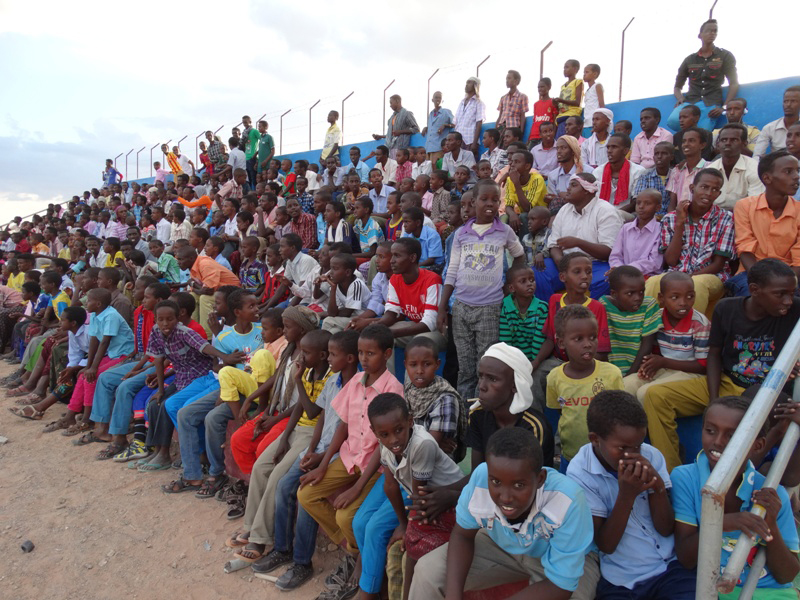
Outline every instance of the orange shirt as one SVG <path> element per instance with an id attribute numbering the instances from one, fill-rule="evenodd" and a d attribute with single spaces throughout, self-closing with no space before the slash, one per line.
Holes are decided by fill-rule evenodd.
<path id="1" fill-rule="evenodd" d="M 178 201 L 187 208 L 204 207 L 210 210 L 212 205 L 212 201 L 206 194 L 197 199 L 192 201 L 189 201 L 181 197 L 178 198 Z"/>
<path id="2" fill-rule="evenodd" d="M 198 256 L 190 271 L 191 277 L 201 282 L 203 286 L 210 288 L 215 290 L 224 285 L 232 285 L 240 287 L 240 278 L 231 271 L 220 264 L 214 259 L 207 256 Z"/>
<path id="3" fill-rule="evenodd" d="M 800 203 L 790 197 L 780 217 L 776 219 L 772 211 L 767 204 L 766 194 L 739 199 L 734 208 L 736 250 L 738 254 L 746 252 L 754 254 L 756 259 L 775 258 L 783 261 L 793 267 L 800 267 Z M 740 266 L 739 273 L 745 268 Z"/>

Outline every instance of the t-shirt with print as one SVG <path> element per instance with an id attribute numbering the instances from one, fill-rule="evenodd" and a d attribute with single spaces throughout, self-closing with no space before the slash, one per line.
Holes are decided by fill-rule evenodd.
<path id="1" fill-rule="evenodd" d="M 530 407 L 520 414 L 515 425 L 532 432 L 538 439 L 543 451 L 543 466 L 552 466 L 554 457 L 554 436 L 549 423 L 541 413 L 534 408 Z M 472 449 L 485 454 L 488 441 L 492 434 L 500 429 L 492 412 L 485 410 L 480 405 L 470 411 L 466 441 L 466 445 Z"/>
<path id="2" fill-rule="evenodd" d="M 562 448 L 562 454 L 567 460 L 571 460 L 582 446 L 588 442 L 588 429 L 586 417 L 589 405 L 594 397 L 599 393 L 606 390 L 624 390 L 622 374 L 619 368 L 607 362 L 596 360 L 594 371 L 586 377 L 579 379 L 568 377 L 564 372 L 565 365 L 560 365 L 549 373 L 547 379 L 546 406 L 561 411 L 558 427 Z"/>
<path id="3" fill-rule="evenodd" d="M 370 295 L 370 291 L 363 279 L 356 277 L 350 284 L 345 292 L 342 292 L 341 286 L 336 285 L 336 304 L 339 309 L 353 309 L 352 317 L 359 315 L 366 309 Z"/>
<path id="4" fill-rule="evenodd" d="M 786 315 L 779 317 L 767 316 L 757 321 L 753 321 L 748 318 L 745 311 L 745 302 L 753 302 L 751 298 L 736 297 L 721 300 L 716 306 L 711 322 L 710 345 L 721 348 L 721 360 L 723 372 L 730 376 L 734 383 L 744 388 L 762 382 L 773 365 L 800 317 L 800 298 L 795 297 Z"/>
<path id="5" fill-rule="evenodd" d="M 405 282 L 402 275 L 397 274 L 391 276 L 387 290 L 386 311 L 402 315 L 412 322 L 421 322 L 427 325 L 431 331 L 435 331 L 440 292 L 442 283 L 441 276 L 428 270 L 420 269 L 417 279 L 410 285 Z"/>
<path id="6" fill-rule="evenodd" d="M 318 398 L 322 391 L 327 381 L 331 376 L 332 373 L 329 368 L 320 380 L 313 380 L 314 374 L 313 369 L 305 369 L 302 380 L 304 388 L 309 399 L 312 403 L 316 403 Z M 300 427 L 307 426 L 312 427 L 316 425 L 319 415 L 313 418 L 309 417 L 306 411 L 304 410 L 296 425 Z"/>
<path id="7" fill-rule="evenodd" d="M 261 349 L 263 345 L 262 332 L 262 328 L 260 323 L 253 323 L 249 332 L 245 333 L 239 333 L 234 326 L 223 331 L 217 336 L 215 346 L 222 352 L 229 354 L 237 350 L 242 352 L 246 355 L 242 362 L 237 364 L 236 367 L 241 370 L 249 370 L 249 364 L 252 357 L 257 350 Z"/>
<path id="8" fill-rule="evenodd" d="M 602 303 L 591 298 L 587 298 L 583 305 L 593 313 L 598 323 L 597 353 L 609 353 L 611 349 L 606 310 Z M 554 356 L 563 361 L 569 360 L 566 353 L 555 344 L 555 326 L 554 321 L 557 311 L 566 306 L 565 299 L 566 294 L 553 294 L 550 298 L 548 304 L 548 312 L 544 327 L 544 334 L 546 338 L 551 339 L 554 343 Z"/>
<path id="9" fill-rule="evenodd" d="M 645 296 L 641 305 L 636 312 L 625 312 L 615 306 L 610 296 L 602 296 L 601 301 L 607 311 L 608 326 L 611 348 L 608 361 L 616 366 L 626 375 L 639 352 L 643 338 L 657 333 L 661 327 L 661 310 L 655 298 Z"/>

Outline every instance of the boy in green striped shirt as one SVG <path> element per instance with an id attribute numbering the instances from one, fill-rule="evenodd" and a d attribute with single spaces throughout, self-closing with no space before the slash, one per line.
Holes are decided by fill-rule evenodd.
<path id="1" fill-rule="evenodd" d="M 624 376 L 637 372 L 644 357 L 651 353 L 655 343 L 656 334 L 662 326 L 661 310 L 656 300 L 644 295 L 645 280 L 641 271 L 634 266 L 624 265 L 611 270 L 608 276 L 610 287 L 610 295 L 602 296 L 601 301 L 606 308 L 611 348 L 608 361 L 618 367 Z"/>
<path id="2" fill-rule="evenodd" d="M 520 265 L 509 268 L 506 275 L 506 284 L 510 289 L 510 294 L 505 297 L 501 306 L 499 325 L 499 341 L 504 342 L 521 350 L 532 363 L 536 357 L 545 339 L 543 329 L 548 313 L 548 305 L 534 296 L 536 287 L 533 271 L 529 266 Z"/>

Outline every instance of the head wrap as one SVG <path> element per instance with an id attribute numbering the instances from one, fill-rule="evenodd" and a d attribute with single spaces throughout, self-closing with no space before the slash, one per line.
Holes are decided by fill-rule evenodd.
<path id="1" fill-rule="evenodd" d="M 123 210 L 127 211 L 128 210 L 124 205 L 120 205 L 115 209 L 115 213 L 118 214 L 119 214 L 119 212 Z"/>
<path id="2" fill-rule="evenodd" d="M 598 190 L 596 183 L 590 182 L 576 174 L 570 178 L 569 182 L 576 181 L 580 184 L 583 189 L 590 193 L 597 194 Z"/>
<path id="3" fill-rule="evenodd" d="M 304 333 L 317 329 L 319 325 L 319 320 L 317 314 L 309 308 L 302 306 L 290 306 L 285 309 L 282 314 L 282 319 L 290 319 L 303 329 Z"/>
<path id="4" fill-rule="evenodd" d="M 610 123 L 608 129 L 609 131 L 613 131 L 613 125 L 614 113 L 610 109 L 604 108 L 595 109 L 595 113 L 599 113 L 605 116 L 609 119 Z"/>
<path id="5" fill-rule="evenodd" d="M 479 98 L 479 93 L 481 82 L 481 81 L 478 77 L 472 76 L 467 79 L 468 82 L 471 81 L 474 83 L 475 90 L 475 94 L 476 98 Z"/>
<path id="6" fill-rule="evenodd" d="M 514 373 L 514 380 L 516 391 L 509 409 L 510 414 L 518 414 L 529 408 L 533 400 L 532 386 L 533 384 L 531 363 L 522 351 L 517 348 L 501 342 L 493 345 L 487 349 L 483 356 L 497 359 L 513 369 Z M 472 407 L 479 405 L 479 399 Z"/>
<path id="7" fill-rule="evenodd" d="M 559 138 L 564 140 L 573 152 L 573 157 L 576 169 L 576 173 L 583 172 L 583 166 L 581 156 L 580 145 L 577 139 L 573 136 L 564 134 Z"/>
<path id="8" fill-rule="evenodd" d="M 595 132 L 592 132 L 592 135 L 585 142 L 587 145 L 587 163 L 586 167 L 588 170 L 592 170 L 597 167 L 599 162 L 597 154 L 597 137 Z M 609 118 L 608 132 L 613 132 L 613 118 L 614 116 L 612 111 L 606 108 L 599 108 L 594 111 Z"/>

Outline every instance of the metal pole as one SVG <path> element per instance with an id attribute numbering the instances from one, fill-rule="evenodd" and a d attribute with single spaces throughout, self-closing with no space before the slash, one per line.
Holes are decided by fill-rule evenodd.
<path id="1" fill-rule="evenodd" d="M 146 146 L 136 152 L 136 178 L 138 181 L 139 177 L 139 155 L 145 148 L 146 150 Z"/>
<path id="2" fill-rule="evenodd" d="M 622 99 L 623 72 L 624 64 L 625 42 L 625 35 L 626 31 L 636 17 L 632 17 L 631 19 L 622 32 L 621 53 L 620 77 L 619 84 L 619 101 L 623 100 Z"/>
<path id="3" fill-rule="evenodd" d="M 540 80 L 544 77 L 543 73 L 544 69 L 544 54 L 547 49 L 552 45 L 553 41 L 550 41 L 546 46 L 541 49 L 540 54 Z"/>
<path id="4" fill-rule="evenodd" d="M 153 150 L 158 147 L 160 146 L 159 142 L 152 147 L 150 149 L 150 175 L 152 178 L 153 174 Z"/>
<path id="5" fill-rule="evenodd" d="M 164 162 L 165 160 L 166 162 L 166 157 L 162 150 L 162 167 Z M 165 144 L 169 151 L 169 144 L 172 140 L 171 137 Z"/>
<path id="6" fill-rule="evenodd" d="M 114 167 L 116 170 L 117 166 L 117 159 L 122 156 L 123 156 L 124 153 L 119 153 L 114 159 Z"/>
<path id="7" fill-rule="evenodd" d="M 342 132 L 341 141 L 342 147 L 344 144 L 344 140 L 343 136 L 344 130 L 344 105 L 345 101 L 351 97 L 355 93 L 352 90 L 342 101 L 340 119 Z"/>
<path id="8" fill-rule="evenodd" d="M 282 156 L 282 140 L 283 124 L 283 120 L 284 116 L 290 113 L 292 109 L 290 109 L 283 113 L 280 117 L 280 135 L 279 148 L 279 152 Z"/>
<path id="9" fill-rule="evenodd" d="M 176 144 L 179 148 L 181 143 L 181 142 L 187 138 L 189 136 L 187 135 L 183 136 Z"/>
<path id="10" fill-rule="evenodd" d="M 438 73 L 440 69 L 438 67 L 428 79 L 427 84 L 427 99 L 426 104 L 427 110 L 426 114 L 429 119 L 430 111 L 431 94 L 430 89 L 430 83 L 433 77 Z M 430 127 L 430 123 L 428 121 L 427 125 Z"/>
<path id="11" fill-rule="evenodd" d="M 128 177 L 128 157 L 133 151 L 134 153 L 134 149 L 132 149 L 126 154 L 125 155 L 125 178 L 127 181 Z"/>
<path id="12" fill-rule="evenodd" d="M 311 147 L 312 143 L 312 135 L 311 126 L 312 112 L 313 108 L 317 106 L 320 103 L 321 99 L 318 99 L 309 109 L 309 151 L 313 148 Z"/>
<path id="13" fill-rule="evenodd" d="M 715 0 L 709 12 L 709 20 L 713 18 L 713 12 L 718 0 Z"/>
<path id="14" fill-rule="evenodd" d="M 197 135 L 195 139 L 195 145 L 196 157 L 195 164 L 198 165 L 199 161 L 199 138 L 205 134 L 205 131 L 201 131 L 200 134 Z"/>
<path id="15" fill-rule="evenodd" d="M 760 548 L 756 554 L 751 565 L 748 577 L 741 589 L 739 596 L 739 600 L 751 600 L 757 587 L 761 572 L 766 564 L 766 552 L 764 548 Z"/>
<path id="16" fill-rule="evenodd" d="M 385 114 L 386 110 L 386 91 L 395 83 L 395 79 L 393 79 L 386 87 L 383 92 L 383 116 L 382 127 L 386 127 L 386 118 Z"/>
<path id="17" fill-rule="evenodd" d="M 479 77 L 479 70 L 482 65 L 489 59 L 491 55 L 487 55 L 487 57 L 477 65 L 476 70 L 476 77 Z"/>
<path id="18" fill-rule="evenodd" d="M 224 124 L 222 124 L 218 129 L 213 132 L 214 136 L 215 135 L 224 127 Z"/>

